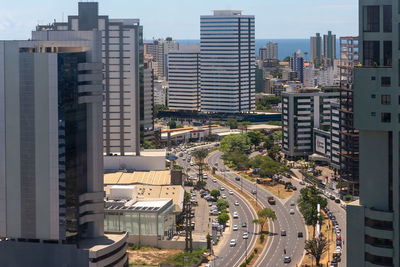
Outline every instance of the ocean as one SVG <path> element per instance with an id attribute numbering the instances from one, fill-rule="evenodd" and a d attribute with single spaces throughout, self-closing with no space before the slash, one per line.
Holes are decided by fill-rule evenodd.
<path id="1" fill-rule="evenodd" d="M 278 56 L 279 60 L 283 60 L 285 57 L 289 56 L 299 48 L 303 53 L 308 52 L 306 59 L 307 60 L 309 59 L 310 47 L 310 39 L 255 39 L 255 45 L 256 55 L 258 56 L 259 52 L 259 48 L 266 45 L 266 43 L 270 41 L 278 43 Z M 200 40 L 176 40 L 181 44 L 199 44 Z M 339 56 L 339 40 L 337 40 L 337 59 Z"/>

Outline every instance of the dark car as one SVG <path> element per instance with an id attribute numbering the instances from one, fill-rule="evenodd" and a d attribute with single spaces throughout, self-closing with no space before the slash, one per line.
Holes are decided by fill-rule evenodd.
<path id="1" fill-rule="evenodd" d="M 284 259 L 284 263 L 290 263 L 291 261 L 291 257 L 287 256 L 285 256 Z"/>
<path id="2" fill-rule="evenodd" d="M 281 230 L 281 236 L 286 236 L 286 230 Z"/>
<path id="3" fill-rule="evenodd" d="M 295 186 L 290 187 L 292 188 L 292 190 L 296 191 L 297 189 L 297 187 Z"/>
<path id="4" fill-rule="evenodd" d="M 337 263 L 341 262 L 341 258 L 337 257 L 335 257 L 334 259 L 333 257 L 332 263 Z"/>
<path id="5" fill-rule="evenodd" d="M 302 232 L 298 232 L 298 238 L 302 238 L 303 237 L 303 233 Z"/>
<path id="6" fill-rule="evenodd" d="M 340 199 L 336 198 L 338 199 L 335 199 L 335 203 L 340 203 Z"/>
<path id="7" fill-rule="evenodd" d="M 243 222 L 242 225 L 242 227 L 247 227 L 247 223 L 245 222 Z"/>
<path id="8" fill-rule="evenodd" d="M 332 200 L 335 200 L 335 197 L 332 195 L 331 194 L 329 198 Z"/>
<path id="9" fill-rule="evenodd" d="M 336 241 L 336 246 L 340 246 L 341 247 L 342 246 L 342 242 L 339 240 Z"/>

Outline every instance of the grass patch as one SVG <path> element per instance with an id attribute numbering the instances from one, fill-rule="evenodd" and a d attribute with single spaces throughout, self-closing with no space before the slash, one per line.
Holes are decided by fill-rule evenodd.
<path id="1" fill-rule="evenodd" d="M 188 252 L 181 252 L 167 259 L 163 262 L 161 263 L 164 264 L 174 266 L 189 266 L 193 264 L 197 264 L 200 263 L 202 256 L 203 253 L 208 251 L 205 249 L 201 249 L 199 250 L 193 250 L 193 252 L 192 253 Z M 187 261 L 184 261 L 186 257 Z"/>

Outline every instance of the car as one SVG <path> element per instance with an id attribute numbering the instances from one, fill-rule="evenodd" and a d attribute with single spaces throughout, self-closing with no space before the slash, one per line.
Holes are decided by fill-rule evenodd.
<path id="1" fill-rule="evenodd" d="M 334 200 L 336 201 L 334 202 L 339 204 L 340 203 L 340 199 L 338 198 L 337 198 Z"/>
<path id="2" fill-rule="evenodd" d="M 300 185 L 305 185 L 305 182 L 304 181 L 300 181 Z"/>
<path id="3" fill-rule="evenodd" d="M 303 237 L 303 233 L 302 232 L 298 232 L 298 238 L 302 238 Z"/>
<path id="4" fill-rule="evenodd" d="M 339 251 L 343 250 L 342 249 L 341 246 L 336 246 L 336 250 Z"/>
<path id="5" fill-rule="evenodd" d="M 339 240 L 336 241 L 336 246 L 340 246 L 341 247 L 342 246 L 342 242 Z"/>
<path id="6" fill-rule="evenodd" d="M 234 204 L 235 206 L 239 206 L 239 202 L 237 201 L 235 201 Z"/>
<path id="7" fill-rule="evenodd" d="M 233 213 L 233 218 L 235 219 L 239 218 L 238 213 L 236 212 Z"/>
<path id="8" fill-rule="evenodd" d="M 291 201 L 290 204 L 290 206 L 295 206 L 295 202 L 293 201 Z"/>
<path id="9" fill-rule="evenodd" d="M 242 225 L 243 228 L 246 228 L 247 227 L 247 223 L 245 222 L 243 222 Z"/>
<path id="10" fill-rule="evenodd" d="M 336 238 L 337 242 L 339 240 L 341 240 L 341 236 L 339 235 L 337 235 Z"/>
<path id="11" fill-rule="evenodd" d="M 339 257 L 334 257 L 332 261 L 332 263 L 337 263 L 341 262 L 341 258 Z"/>
<path id="12" fill-rule="evenodd" d="M 203 266 L 205 267 L 211 267 L 211 265 L 210 264 L 206 264 L 206 265 Z"/>
<path id="13" fill-rule="evenodd" d="M 193 166 L 194 165 L 193 162 L 190 162 L 190 166 Z"/>
<path id="14" fill-rule="evenodd" d="M 257 191 L 253 189 L 252 192 L 252 194 L 257 194 Z"/>
<path id="15" fill-rule="evenodd" d="M 243 234 L 243 239 L 248 239 L 248 234 L 249 233 L 245 232 Z"/>
<path id="16" fill-rule="evenodd" d="M 236 181 L 240 181 L 240 177 L 236 176 L 235 179 Z"/>
<path id="17" fill-rule="evenodd" d="M 225 189 L 222 185 L 220 188 L 220 191 L 224 191 Z"/>
<path id="18" fill-rule="evenodd" d="M 208 175 L 207 174 L 203 174 L 203 178 L 206 179 L 208 178 Z"/>
<path id="19" fill-rule="evenodd" d="M 259 149 L 259 151 L 257 152 L 262 153 L 263 151 L 263 149 Z"/>
<path id="20" fill-rule="evenodd" d="M 232 247 L 236 246 L 236 240 L 235 239 L 231 239 L 230 242 L 230 247 Z"/>
<path id="21" fill-rule="evenodd" d="M 331 195 L 328 197 L 332 200 L 335 200 L 335 196 Z"/>
<path id="22" fill-rule="evenodd" d="M 223 194 L 220 196 L 224 199 L 226 199 L 227 196 L 224 194 Z"/>
<path id="23" fill-rule="evenodd" d="M 229 190 L 229 194 L 232 195 L 233 195 L 233 191 L 231 190 Z"/>
<path id="24" fill-rule="evenodd" d="M 237 231 L 238 230 L 238 226 L 237 225 L 233 225 L 233 229 L 232 227 L 233 231 Z"/>
<path id="25" fill-rule="evenodd" d="M 281 236 L 286 236 L 286 230 L 281 230 Z"/>
<path id="26" fill-rule="evenodd" d="M 290 263 L 291 261 L 291 257 L 287 256 L 285 256 L 284 259 L 284 263 Z"/>
<path id="27" fill-rule="evenodd" d="M 290 209 L 289 213 L 292 215 L 295 214 L 295 213 L 294 209 Z"/>
<path id="28" fill-rule="evenodd" d="M 215 179 L 216 178 L 212 179 L 212 182 L 216 183 L 218 181 Z"/>

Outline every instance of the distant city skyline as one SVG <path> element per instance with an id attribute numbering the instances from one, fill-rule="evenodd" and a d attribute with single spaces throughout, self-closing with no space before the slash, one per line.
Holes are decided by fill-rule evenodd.
<path id="1" fill-rule="evenodd" d="M 148 39 L 171 36 L 175 39 L 200 39 L 200 15 L 206 15 L 217 9 L 227 9 L 242 10 L 244 14 L 255 16 L 256 39 L 275 39 L 308 38 L 317 32 L 324 33 L 330 30 L 339 37 L 344 36 L 358 35 L 358 17 L 357 0 L 338 0 L 334 2 L 327 0 L 319 0 L 317 4 L 312 0 L 304 0 L 300 1 L 288 0 L 284 2 L 279 1 L 252 0 L 251 2 L 236 0 L 230 1 L 226 0 L 214 1 L 209 0 L 193 1 L 189 5 L 182 0 L 161 1 L 163 0 L 135 2 L 129 2 L 122 0 L 115 0 L 111 1 L 99 0 L 99 14 L 109 14 L 116 18 L 139 18 L 144 28 L 144 38 Z M 77 13 L 76 1 L 60 1 L 42 0 L 34 4 L 27 0 L 3 2 L 0 12 L 0 39 L 10 40 L 15 39 L 28 39 L 31 32 L 37 24 L 47 23 L 51 21 L 66 21 L 68 15 Z M 20 8 L 25 5 L 25 9 Z"/>

